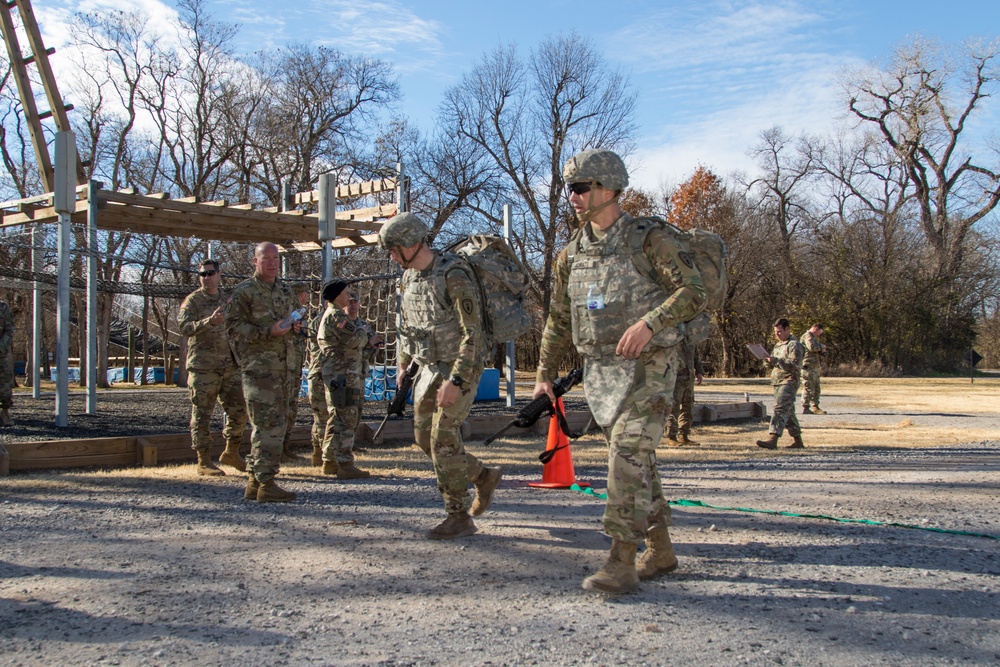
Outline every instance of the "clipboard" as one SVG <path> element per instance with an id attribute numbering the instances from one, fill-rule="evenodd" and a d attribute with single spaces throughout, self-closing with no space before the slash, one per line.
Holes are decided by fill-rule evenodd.
<path id="1" fill-rule="evenodd" d="M 758 343 L 751 344 L 746 344 L 746 348 L 759 360 L 765 360 L 771 356 L 769 352 L 764 348 L 764 346 Z"/>

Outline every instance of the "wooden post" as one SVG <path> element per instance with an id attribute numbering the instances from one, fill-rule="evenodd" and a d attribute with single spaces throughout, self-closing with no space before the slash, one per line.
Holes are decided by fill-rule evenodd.
<path id="1" fill-rule="evenodd" d="M 9 463 L 9 454 L 5 447 L 0 442 L 0 476 L 7 476 L 10 474 Z"/>

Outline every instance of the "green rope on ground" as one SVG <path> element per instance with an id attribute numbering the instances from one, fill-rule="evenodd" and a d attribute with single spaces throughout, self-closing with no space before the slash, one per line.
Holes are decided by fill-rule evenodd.
<path id="1" fill-rule="evenodd" d="M 671 505 L 685 507 L 698 507 L 726 511 L 735 511 L 776 515 L 792 517 L 827 520 L 845 523 L 851 523 L 878 526 L 887 526 L 941 533 L 985 538 L 996 540 L 1000 540 L 998 536 L 989 534 L 945 529 L 894 522 L 887 522 L 863 519 L 835 517 L 817 514 L 802 514 L 776 510 L 718 506 L 708 504 L 701 501 L 684 499 L 667 501 Z M 582 488 L 575 483 L 569 489 L 600 499 L 607 499 L 607 493 L 598 493 L 589 488 Z"/>

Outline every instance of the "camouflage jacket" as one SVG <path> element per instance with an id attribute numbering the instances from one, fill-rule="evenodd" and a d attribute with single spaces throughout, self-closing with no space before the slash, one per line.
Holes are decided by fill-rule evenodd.
<path id="1" fill-rule="evenodd" d="M 318 330 L 324 313 L 322 311 L 311 320 L 307 340 L 308 372 L 308 378 L 313 379 L 321 376 L 321 358 L 320 351 L 317 339 Z"/>
<path id="2" fill-rule="evenodd" d="M 225 309 L 225 326 L 238 364 L 243 372 L 261 375 L 292 371 L 295 358 L 293 332 L 277 337 L 271 337 L 270 330 L 273 324 L 288 317 L 299 304 L 292 289 L 279 279 L 269 286 L 256 275 L 236 287 Z"/>
<path id="3" fill-rule="evenodd" d="M 626 329 L 641 319 L 649 326 L 654 336 L 649 345 L 671 346 L 682 338 L 677 328 L 680 323 L 688 321 L 701 310 L 705 301 L 704 287 L 689 250 L 663 227 L 651 227 L 643 240 L 642 249 L 659 278 L 657 285 L 625 258 L 631 251 L 624 239 L 635 219 L 624 213 L 613 225 L 602 233 L 589 225 L 578 232 L 581 236 L 579 247 L 589 253 L 586 262 L 571 256 L 567 247 L 556 258 L 555 279 L 548 320 L 543 331 L 537 381 L 553 381 L 557 376 L 560 362 L 573 343 L 584 354 L 601 356 L 613 353 L 619 339 Z M 587 293 L 589 284 L 597 285 L 605 301 L 604 309 L 587 309 Z M 605 275 L 601 270 L 602 261 L 617 268 Z M 604 318 L 604 322 L 591 320 L 596 317 Z"/>
<path id="4" fill-rule="evenodd" d="M 402 303 L 399 318 L 400 355 L 399 366 L 404 369 L 414 358 L 421 364 L 443 364 L 450 367 L 450 374 L 465 378 L 471 377 L 474 369 L 482 363 L 486 347 L 477 288 L 470 274 L 471 268 L 460 257 L 435 250 L 432 265 L 422 271 L 406 269 L 401 282 Z"/>
<path id="5" fill-rule="evenodd" d="M 801 344 L 804 348 L 804 357 L 802 365 L 803 368 L 818 367 L 821 365 L 821 360 L 825 345 L 821 343 L 819 339 L 808 331 L 803 334 L 801 340 Z"/>
<path id="6" fill-rule="evenodd" d="M 369 333 L 362 320 L 358 319 L 352 321 L 344 311 L 333 304 L 329 304 L 321 319 L 317 332 L 317 341 L 323 378 L 324 382 L 341 375 L 346 376 L 349 386 L 358 388 L 362 385 L 358 381 L 362 376 L 363 367 L 365 363 L 365 352 L 369 339 Z"/>
<path id="7" fill-rule="evenodd" d="M 236 362 L 229 344 L 224 321 L 217 325 L 212 325 L 209 320 L 216 309 L 220 306 L 224 306 L 229 297 L 220 289 L 216 295 L 209 295 L 202 287 L 187 296 L 179 309 L 178 319 L 181 335 L 188 337 L 187 367 L 196 370 L 224 370 L 235 366 Z"/>
<path id="8" fill-rule="evenodd" d="M 802 345 L 795 337 L 790 335 L 785 342 L 778 341 L 770 354 L 776 361 L 772 366 L 771 377 L 773 385 L 793 383 L 798 384 L 804 355 L 804 349 Z"/>
<path id="9" fill-rule="evenodd" d="M 11 354 L 13 340 L 14 326 L 14 319 L 12 311 L 5 302 L 0 301 L 0 357 L 6 357 Z"/>

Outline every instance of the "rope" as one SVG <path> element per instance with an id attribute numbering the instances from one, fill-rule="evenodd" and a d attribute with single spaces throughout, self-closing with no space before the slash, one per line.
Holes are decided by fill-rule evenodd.
<path id="1" fill-rule="evenodd" d="M 791 517 L 827 520 L 844 523 L 850 523 L 877 526 L 887 526 L 947 534 L 977 537 L 995 540 L 1000 540 L 1000 536 L 982 533 L 944 529 L 896 522 L 886 522 L 864 519 L 836 517 L 818 514 L 802 514 L 776 510 L 731 507 L 710 505 L 701 501 L 684 499 L 667 501 L 669 505 L 684 507 L 698 507 L 726 511 L 735 511 L 776 515 Z M 607 494 L 594 492 L 591 488 L 583 488 L 574 483 L 569 489 L 600 499 L 607 499 Z"/>

